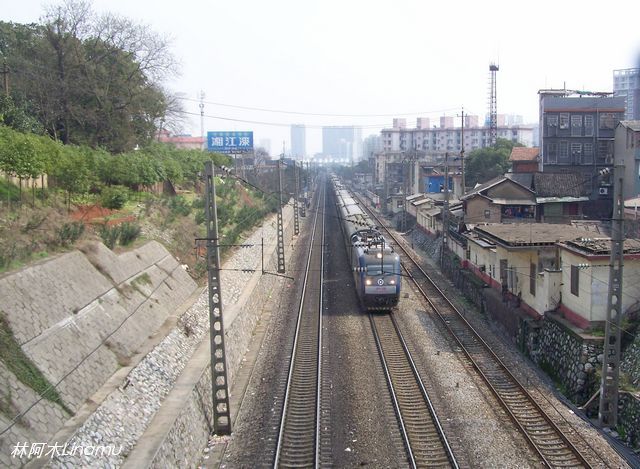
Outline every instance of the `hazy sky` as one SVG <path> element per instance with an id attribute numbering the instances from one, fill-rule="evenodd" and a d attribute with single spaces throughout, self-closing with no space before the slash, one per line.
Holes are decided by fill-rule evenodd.
<path id="1" fill-rule="evenodd" d="M 361 125 L 363 137 L 378 132 L 381 127 L 390 127 L 393 116 L 406 117 L 411 128 L 418 116 L 430 117 L 436 123 L 441 115 L 456 116 L 461 110 L 484 117 L 488 109 L 489 63 L 499 63 L 497 82 L 498 113 L 523 115 L 526 122 L 538 121 L 537 91 L 543 87 L 611 91 L 613 70 L 640 66 L 639 1 L 629 0 L 597 4 L 581 1 L 511 1 L 341 0 L 273 0 L 183 1 L 141 0 L 93 0 L 96 12 L 110 11 L 132 19 L 170 37 L 173 53 L 181 63 L 181 74 L 166 84 L 169 89 L 184 94 L 186 111 L 198 114 L 188 122 L 185 132 L 200 135 L 198 97 L 201 90 L 206 94 L 204 130 L 253 130 L 256 146 L 264 137 L 271 140 L 271 154 L 281 153 L 283 143 L 290 149 L 290 123 L 307 124 L 307 153 L 321 152 L 321 125 Z M 36 0 L 3 1 L 0 13 L 1 20 L 24 23 L 37 21 L 44 13 L 44 5 L 59 3 Z M 283 111 L 287 113 L 239 109 L 218 104 Z M 254 122 L 238 122 L 221 118 Z"/>

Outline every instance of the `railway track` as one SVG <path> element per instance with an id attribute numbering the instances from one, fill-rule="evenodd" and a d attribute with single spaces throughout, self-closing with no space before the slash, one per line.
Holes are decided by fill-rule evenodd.
<path id="1" fill-rule="evenodd" d="M 368 314 L 376 342 L 378 348 L 398 419 L 411 467 L 458 467 L 457 463 L 431 402 L 395 320 L 392 314 L 375 314 Z"/>
<path id="2" fill-rule="evenodd" d="M 516 426 L 545 465 L 549 467 L 592 467 L 565 434 L 542 409 L 489 346 L 448 299 L 433 280 L 412 257 L 402 243 L 390 231 L 386 230 L 397 246 L 404 253 L 403 257 L 408 263 L 402 263 L 408 275 L 481 376 Z M 371 211 L 371 215 L 382 228 L 386 225 Z M 362 206 L 367 206 L 361 201 Z"/>
<path id="3" fill-rule="evenodd" d="M 321 355 L 322 345 L 322 298 L 324 251 L 324 214 L 324 210 L 315 210 L 313 225 L 304 277 L 304 284 L 298 313 L 295 336 L 287 383 L 274 463 L 274 467 L 319 467 L 320 417 Z M 324 190 L 317 202 L 324 207 Z"/>

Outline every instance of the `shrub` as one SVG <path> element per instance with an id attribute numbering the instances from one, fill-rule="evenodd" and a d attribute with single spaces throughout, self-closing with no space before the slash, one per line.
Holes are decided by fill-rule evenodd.
<path id="1" fill-rule="evenodd" d="M 57 237 L 61 245 L 66 245 L 71 244 L 78 240 L 84 232 L 85 227 L 82 222 L 72 222 L 63 224 L 57 231 Z"/>
<path id="2" fill-rule="evenodd" d="M 125 246 L 137 239 L 141 232 L 141 227 L 135 223 L 125 222 L 120 225 L 119 237 L 119 241 L 121 245 Z"/>
<path id="3" fill-rule="evenodd" d="M 188 216 L 191 212 L 191 205 L 184 197 L 180 196 L 176 196 L 171 198 L 169 202 L 169 206 L 173 214 L 176 215 Z"/>
<path id="4" fill-rule="evenodd" d="M 203 210 L 197 210 L 195 214 L 195 223 L 199 225 L 202 224 L 206 222 L 206 218 L 205 211 Z"/>
<path id="5" fill-rule="evenodd" d="M 101 203 L 103 207 L 111 209 L 120 209 L 125 205 L 129 198 L 129 191 L 126 187 L 122 186 L 115 185 L 107 187 L 102 190 L 101 199 Z"/>
<path id="6" fill-rule="evenodd" d="M 113 226 L 111 227 L 104 223 L 99 230 L 99 235 L 103 241 L 103 242 L 108 248 L 113 249 L 115 246 L 119 236 L 120 232 L 120 226 Z"/>

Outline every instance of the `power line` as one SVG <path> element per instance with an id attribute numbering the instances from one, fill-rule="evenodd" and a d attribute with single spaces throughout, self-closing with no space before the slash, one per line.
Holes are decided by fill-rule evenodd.
<path id="1" fill-rule="evenodd" d="M 258 121 L 246 119 L 240 119 L 221 116 L 208 115 L 204 114 L 203 117 L 234 122 L 253 124 L 286 127 L 290 127 L 297 124 L 294 123 L 271 122 L 263 121 Z M 355 124 L 345 125 L 323 125 L 305 124 L 306 128 L 316 129 L 331 128 L 340 129 L 356 127 L 361 128 L 389 128 L 388 122 L 384 124 L 365 124 L 359 125 Z M 201 113 L 197 113 L 181 110 L 174 111 L 179 114 L 183 114 L 195 116 L 201 116 Z"/>
<path id="2" fill-rule="evenodd" d="M 454 108 L 426 111 L 397 113 L 383 114 L 350 114 L 328 113 L 317 113 L 297 111 L 281 110 L 265 108 L 229 104 L 209 101 L 202 101 L 206 104 L 231 108 L 256 111 L 276 113 L 311 116 L 328 117 L 389 117 L 406 116 L 432 114 L 446 112 L 456 110 Z M 178 97 L 178 99 L 186 101 L 200 102 L 201 101 L 192 98 Z"/>

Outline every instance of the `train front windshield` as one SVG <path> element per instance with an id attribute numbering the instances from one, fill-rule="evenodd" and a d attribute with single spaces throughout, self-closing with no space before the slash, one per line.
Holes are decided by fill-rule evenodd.
<path id="1" fill-rule="evenodd" d="M 372 263 L 367 266 L 367 274 L 370 276 L 377 276 L 385 274 L 387 275 L 396 274 L 394 264 L 388 264 Z"/>

